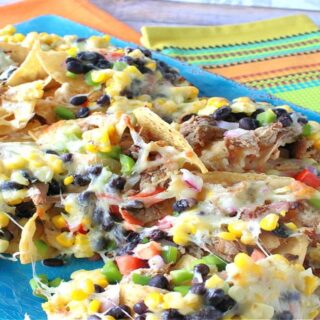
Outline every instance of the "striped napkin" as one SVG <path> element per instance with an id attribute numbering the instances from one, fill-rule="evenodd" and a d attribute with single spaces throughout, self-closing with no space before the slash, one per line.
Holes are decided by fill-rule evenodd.
<path id="1" fill-rule="evenodd" d="M 198 27 L 142 27 L 142 44 L 151 49 L 159 50 L 163 53 L 193 65 L 201 67 L 210 71 L 230 78 L 254 88 L 259 89 L 306 108 L 320 112 L 320 30 L 307 16 L 301 15 L 287 17 L 237 25 Z"/>

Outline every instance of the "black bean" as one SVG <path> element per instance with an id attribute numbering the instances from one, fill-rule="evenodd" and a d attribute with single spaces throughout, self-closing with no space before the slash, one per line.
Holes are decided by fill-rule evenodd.
<path id="1" fill-rule="evenodd" d="M 1 229 L 0 230 L 0 239 L 5 239 L 3 240 L 11 241 L 14 237 L 14 236 L 10 231 L 5 228 Z"/>
<path id="2" fill-rule="evenodd" d="M 173 205 L 173 210 L 179 213 L 191 208 L 195 205 L 196 205 L 197 201 L 194 199 L 183 199 L 176 201 Z"/>
<path id="3" fill-rule="evenodd" d="M 101 293 L 105 291 L 105 289 L 103 287 L 96 284 L 94 284 L 95 292 L 96 293 Z"/>
<path id="4" fill-rule="evenodd" d="M 136 49 L 131 47 L 127 47 L 125 48 L 125 52 L 126 54 L 130 53 Z"/>
<path id="5" fill-rule="evenodd" d="M 49 186 L 47 194 L 49 196 L 53 195 L 57 195 L 63 192 L 64 188 L 59 182 L 53 179 L 49 184 Z"/>
<path id="6" fill-rule="evenodd" d="M 76 95 L 72 97 L 71 96 L 70 102 L 69 100 L 70 104 L 77 106 L 81 105 L 87 102 L 88 100 L 88 99 L 87 95 Z"/>
<path id="7" fill-rule="evenodd" d="M 49 150 L 47 150 L 44 152 L 48 154 L 59 155 L 59 153 L 53 150 L 47 149 Z"/>
<path id="8" fill-rule="evenodd" d="M 76 60 L 72 60 L 68 62 L 67 61 L 66 66 L 67 70 L 72 73 L 76 74 L 80 74 L 84 73 L 84 68 L 80 61 Z"/>
<path id="9" fill-rule="evenodd" d="M 78 62 L 78 59 L 77 59 L 73 57 L 68 57 L 65 61 L 65 63 L 72 62 L 70 61 L 74 61 Z"/>
<path id="10" fill-rule="evenodd" d="M 259 108 L 251 114 L 251 117 L 255 119 L 257 116 L 259 114 L 265 111 L 264 109 Z"/>
<path id="11" fill-rule="evenodd" d="M 95 198 L 95 193 L 92 191 L 85 191 L 81 193 L 80 193 L 77 198 L 80 203 L 86 203 L 90 201 L 90 200 L 94 200 L 96 197 Z"/>
<path id="12" fill-rule="evenodd" d="M 88 38 L 80 37 L 76 39 L 77 44 L 78 43 L 85 42 L 87 39 Z"/>
<path id="13" fill-rule="evenodd" d="M 204 277 L 208 275 L 210 271 L 210 268 L 205 264 L 201 263 L 197 265 L 194 268 L 194 272 L 197 273 L 201 274 Z"/>
<path id="14" fill-rule="evenodd" d="M 225 120 L 232 112 L 232 111 L 231 107 L 227 106 L 219 108 L 212 114 L 212 117 L 216 120 L 220 121 L 221 120 Z"/>
<path id="15" fill-rule="evenodd" d="M 102 208 L 96 207 L 93 212 L 92 215 L 92 222 L 97 225 L 100 224 L 105 213 L 105 212 Z"/>
<path id="16" fill-rule="evenodd" d="M 118 249 L 117 250 L 116 252 L 118 256 L 128 255 L 132 255 L 133 253 L 133 251 L 137 245 L 136 243 L 127 243 L 127 244 Z"/>
<path id="17" fill-rule="evenodd" d="M 94 251 L 101 251 L 105 249 L 108 243 L 108 242 L 105 238 L 101 236 L 101 237 L 94 238 L 92 242 L 92 247 Z"/>
<path id="18" fill-rule="evenodd" d="M 64 153 L 66 154 L 62 154 L 60 157 L 63 162 L 68 162 L 72 161 L 73 155 L 72 153 Z"/>
<path id="19" fill-rule="evenodd" d="M 116 319 L 128 318 L 128 313 L 130 316 L 131 312 L 131 311 L 129 307 L 125 305 L 120 305 L 116 307 L 113 307 L 106 312 L 106 315 L 108 315 L 112 316 Z"/>
<path id="20" fill-rule="evenodd" d="M 225 295 L 224 291 L 221 289 L 208 289 L 204 297 L 205 303 L 208 305 L 216 307 L 220 302 L 222 302 Z"/>
<path id="21" fill-rule="evenodd" d="M 87 320 L 101 320 L 101 318 L 99 316 L 95 315 L 89 315 L 87 318 Z"/>
<path id="22" fill-rule="evenodd" d="M 64 261 L 62 259 L 56 258 L 47 258 L 49 259 L 45 259 L 42 261 L 43 265 L 50 267 L 59 267 L 64 265 Z"/>
<path id="23" fill-rule="evenodd" d="M 191 292 L 194 294 L 200 295 L 204 295 L 206 293 L 207 289 L 205 288 L 205 284 L 203 283 L 197 283 L 199 284 L 194 284 L 191 288 Z"/>
<path id="24" fill-rule="evenodd" d="M 137 316 L 133 319 L 136 320 L 146 320 L 146 315 L 140 315 L 138 316 Z"/>
<path id="25" fill-rule="evenodd" d="M 31 173 L 25 170 L 21 170 L 21 173 L 23 177 L 29 181 L 29 183 L 34 183 L 38 181 L 38 179 L 34 177 Z"/>
<path id="26" fill-rule="evenodd" d="M 220 320 L 223 318 L 223 314 L 218 310 L 211 306 L 205 306 L 199 311 L 186 316 L 186 320 Z"/>
<path id="27" fill-rule="evenodd" d="M 299 117 L 297 121 L 299 122 L 297 123 L 300 123 L 302 125 L 309 123 L 308 122 L 307 118 L 303 117 Z"/>
<path id="28" fill-rule="evenodd" d="M 123 190 L 126 182 L 126 180 L 125 178 L 120 176 L 112 177 L 108 184 L 109 187 L 116 190 L 121 191 Z"/>
<path id="29" fill-rule="evenodd" d="M 29 202 L 23 202 L 15 206 L 15 215 L 20 218 L 31 218 L 36 211 L 36 208 L 33 202 L 31 201 L 27 201 Z"/>
<path id="30" fill-rule="evenodd" d="M 87 107 L 82 107 L 77 111 L 76 116 L 76 118 L 84 118 L 88 117 L 90 113 L 90 109 Z"/>
<path id="31" fill-rule="evenodd" d="M 180 124 L 181 123 L 185 122 L 189 120 L 194 116 L 196 116 L 196 114 L 194 113 L 190 113 L 192 114 L 187 114 L 183 116 L 180 120 Z"/>
<path id="32" fill-rule="evenodd" d="M 136 245 L 140 243 L 140 240 L 141 238 L 139 233 L 133 231 L 129 231 L 129 232 L 126 237 L 126 241 L 131 243 L 135 243 Z"/>
<path id="33" fill-rule="evenodd" d="M 272 111 L 276 114 L 278 118 L 281 116 L 286 115 L 288 114 L 286 110 L 281 108 L 273 108 Z"/>
<path id="34" fill-rule="evenodd" d="M 275 314 L 274 319 L 277 320 L 293 320 L 294 318 L 291 312 L 287 310 L 280 312 Z"/>
<path id="35" fill-rule="evenodd" d="M 286 114 L 288 115 L 283 115 L 278 118 L 278 120 L 282 125 L 284 127 L 289 127 L 293 122 L 293 121 L 290 116 L 291 115 Z"/>
<path id="36" fill-rule="evenodd" d="M 243 112 L 239 112 L 241 113 L 233 113 L 234 116 L 237 120 L 238 121 L 242 119 L 243 118 L 247 117 L 247 114 Z"/>
<path id="37" fill-rule="evenodd" d="M 83 175 L 78 174 L 74 175 L 74 180 L 73 184 L 79 186 L 87 186 L 91 181 L 91 180 L 88 176 L 84 175 Z"/>
<path id="38" fill-rule="evenodd" d="M 225 312 L 231 309 L 236 305 L 236 301 L 229 296 L 230 295 L 225 295 L 221 302 L 216 305 L 215 308 L 220 311 L 223 312 Z"/>
<path id="39" fill-rule="evenodd" d="M 26 188 L 26 186 L 13 181 L 7 181 L 3 182 L 0 186 L 0 190 L 20 190 Z"/>
<path id="40" fill-rule="evenodd" d="M 247 130 L 254 130 L 259 127 L 259 122 L 255 119 L 247 117 L 243 117 L 245 118 L 240 119 L 239 124 L 239 128 Z"/>
<path id="41" fill-rule="evenodd" d="M 87 171 L 87 173 L 95 176 L 99 176 L 101 174 L 103 167 L 101 165 L 98 165 L 90 167 Z"/>
<path id="42" fill-rule="evenodd" d="M 104 214 L 101 219 L 101 225 L 103 230 L 106 231 L 111 231 L 113 228 L 115 224 L 110 215 L 106 214 Z"/>
<path id="43" fill-rule="evenodd" d="M 96 101 L 98 105 L 100 105 L 106 107 L 110 106 L 110 99 L 109 95 L 105 94 L 101 96 L 100 96 L 98 100 Z"/>
<path id="44" fill-rule="evenodd" d="M 122 96 L 124 96 L 128 98 L 128 99 L 132 99 L 134 96 L 133 92 L 131 90 L 127 89 L 123 90 L 120 92 L 121 97 Z"/>
<path id="45" fill-rule="evenodd" d="M 279 224 L 279 226 L 271 232 L 275 235 L 281 238 L 288 238 L 290 236 L 291 232 L 289 228 L 288 228 L 284 225 L 283 224 Z"/>
<path id="46" fill-rule="evenodd" d="M 122 208 L 128 210 L 137 210 L 137 209 L 139 210 L 144 208 L 144 203 L 142 201 L 136 200 L 132 200 L 128 201 L 122 205 Z"/>
<path id="47" fill-rule="evenodd" d="M 132 65 L 134 63 L 134 59 L 132 57 L 128 56 L 124 56 L 120 58 L 119 61 L 124 62 L 129 65 Z"/>
<path id="48" fill-rule="evenodd" d="M 161 318 L 163 320 L 183 320 L 186 318 L 183 315 L 178 312 L 178 310 L 174 309 L 168 309 L 163 312 Z"/>
<path id="49" fill-rule="evenodd" d="M 167 237 L 167 233 L 159 229 L 156 229 L 152 231 L 149 236 L 150 239 L 156 241 L 162 240 L 166 238 Z"/>
<path id="50" fill-rule="evenodd" d="M 91 51 L 82 51 L 77 54 L 77 58 L 82 61 L 94 63 L 99 59 L 102 57 L 99 53 Z"/>
<path id="51" fill-rule="evenodd" d="M 100 69 L 108 69 L 112 68 L 112 63 L 111 63 L 108 61 L 104 59 L 100 59 L 96 64 L 96 67 Z"/>
<path id="52" fill-rule="evenodd" d="M 147 57 L 151 58 L 152 56 L 152 52 L 148 49 L 142 49 L 143 54 Z"/>
<path id="53" fill-rule="evenodd" d="M 92 70 L 93 70 L 97 69 L 95 65 L 91 63 L 86 63 L 88 64 L 84 64 L 83 67 L 83 72 L 84 74 L 91 71 Z"/>
<path id="54" fill-rule="evenodd" d="M 162 275 L 157 275 L 153 277 L 152 277 L 149 282 L 148 285 L 150 286 L 159 288 L 169 290 L 169 283 L 168 279 L 164 276 Z"/>
<path id="55" fill-rule="evenodd" d="M 148 306 L 147 308 L 146 304 L 142 301 L 137 303 L 133 306 L 133 311 L 136 313 L 140 315 L 146 313 L 148 310 Z"/>

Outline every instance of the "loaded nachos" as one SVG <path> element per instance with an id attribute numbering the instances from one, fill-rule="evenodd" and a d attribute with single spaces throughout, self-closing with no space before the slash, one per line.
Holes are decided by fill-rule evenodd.
<path id="1" fill-rule="evenodd" d="M 109 44 L 109 36 L 93 36 L 87 39 L 34 32 L 24 35 L 15 32 L 14 27 L 8 26 L 0 30 L 0 63 L 1 100 L 0 113 L 0 251 L 2 259 L 18 256 L 20 263 L 33 265 L 38 259 L 48 266 L 62 265 L 71 257 L 103 260 L 103 268 L 93 270 L 80 270 L 72 274 L 71 279 L 50 278 L 35 271 L 30 283 L 34 294 L 46 300 L 41 306 L 49 319 L 134 319 L 138 320 L 255 319 L 316 319 L 319 315 L 320 225 L 320 124 L 307 119 L 286 105 L 276 106 L 242 97 L 229 101 L 222 97 L 199 97 L 199 90 L 163 61 L 154 59 L 150 51 L 142 48 L 117 48 Z"/>

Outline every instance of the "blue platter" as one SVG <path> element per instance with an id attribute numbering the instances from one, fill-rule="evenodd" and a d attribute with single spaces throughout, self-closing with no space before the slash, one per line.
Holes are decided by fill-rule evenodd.
<path id="1" fill-rule="evenodd" d="M 47 318 L 41 308 L 42 300 L 33 296 L 29 285 L 29 281 L 32 276 L 32 269 L 31 265 L 20 265 L 19 263 L 0 259 L 0 320 L 12 320 L 23 319 L 26 313 L 33 320 L 39 320 Z M 170 65 L 180 70 L 181 74 L 188 80 L 200 89 L 201 94 L 205 96 L 221 96 L 231 99 L 241 96 L 248 96 L 257 101 L 264 101 L 269 102 L 275 105 L 286 104 L 290 105 L 293 109 L 305 115 L 311 120 L 315 120 L 320 122 L 320 114 L 307 110 L 269 95 L 265 92 L 254 90 L 235 82 L 217 75 L 212 74 L 197 68 L 189 66 L 178 61 L 160 54 L 154 53 L 154 57 L 164 61 Z M 54 33 L 61 35 L 74 34 L 80 37 L 87 37 L 93 35 L 100 35 L 98 31 L 92 29 L 69 20 L 56 16 L 50 15 L 46 15 L 21 23 L 17 25 L 17 30 L 22 33 L 27 33 L 32 31 Z M 36 263 L 36 270 L 37 274 L 45 273 L 50 278 L 61 277 L 67 279 L 72 272 L 79 269 L 92 269 L 101 267 L 102 262 L 94 262 L 83 259 L 73 259 L 66 266 L 54 268 L 44 266 L 40 263 Z M 123 47 L 136 45 L 113 38 L 111 43 L 116 46 Z"/>

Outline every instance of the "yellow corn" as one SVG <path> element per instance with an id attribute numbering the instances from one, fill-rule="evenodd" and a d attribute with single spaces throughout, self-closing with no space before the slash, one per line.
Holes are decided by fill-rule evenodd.
<path id="1" fill-rule="evenodd" d="M 311 319 L 316 319 L 316 318 L 319 314 L 320 313 L 320 309 L 316 310 L 314 310 L 310 312 L 308 318 Z"/>
<path id="2" fill-rule="evenodd" d="M 292 108 L 287 105 L 281 105 L 283 106 L 278 106 L 275 108 L 279 108 L 284 109 L 288 112 L 291 113 L 289 112 L 293 112 Z"/>
<path id="3" fill-rule="evenodd" d="M 18 170 L 24 168 L 26 166 L 27 162 L 24 158 L 20 156 L 16 156 L 4 162 L 4 165 L 6 169 L 11 170 Z"/>
<path id="4" fill-rule="evenodd" d="M 315 291 L 319 284 L 319 281 L 317 277 L 312 275 L 313 276 L 307 276 L 304 278 L 305 284 L 304 293 L 307 295 L 311 295 Z"/>
<path id="5" fill-rule="evenodd" d="M 67 233 L 65 232 L 62 233 L 56 236 L 56 240 L 58 243 L 60 245 L 67 248 L 71 247 L 74 243 L 74 238 Z"/>
<path id="6" fill-rule="evenodd" d="M 235 265 L 242 271 L 258 273 L 262 272 L 260 266 L 255 263 L 252 259 L 251 257 L 244 253 L 239 253 L 235 256 L 234 261 Z"/>
<path id="7" fill-rule="evenodd" d="M 6 25 L 4 28 L 0 29 L 0 33 L 1 37 L 3 35 L 12 35 L 16 32 L 16 28 L 12 25 Z"/>
<path id="8" fill-rule="evenodd" d="M 241 237 L 243 233 L 243 231 L 246 227 L 246 223 L 244 221 L 240 220 L 237 220 L 230 223 L 229 223 L 228 227 L 228 231 L 232 234 L 233 234 L 237 237 Z"/>
<path id="9" fill-rule="evenodd" d="M 72 211 L 74 207 L 72 203 L 66 203 L 64 206 L 65 211 L 68 213 L 72 213 Z"/>
<path id="10" fill-rule="evenodd" d="M 95 70 L 91 72 L 91 77 L 93 81 L 97 83 L 101 83 L 105 82 L 110 78 L 110 74 L 107 73 L 103 71 Z"/>
<path id="11" fill-rule="evenodd" d="M 108 285 L 108 282 L 106 278 L 102 275 L 102 277 L 97 279 L 95 279 L 95 284 L 96 284 L 104 288 Z"/>
<path id="12" fill-rule="evenodd" d="M 21 189 L 23 190 L 17 190 L 8 192 L 4 192 L 2 193 L 3 199 L 7 204 L 12 206 L 15 205 L 20 204 L 27 196 L 27 190 L 25 189 Z"/>
<path id="13" fill-rule="evenodd" d="M 264 217 L 260 222 L 260 226 L 262 230 L 268 231 L 272 231 L 277 228 L 279 217 L 278 215 L 271 213 Z"/>
<path id="14" fill-rule="evenodd" d="M 60 174 L 64 172 L 64 170 L 63 161 L 61 159 L 57 159 L 57 158 L 55 159 L 51 162 L 49 164 L 55 174 Z"/>
<path id="15" fill-rule="evenodd" d="M 3 253 L 8 249 L 9 245 L 9 241 L 7 240 L 0 239 L 0 253 Z"/>
<path id="16" fill-rule="evenodd" d="M 296 231 L 298 228 L 295 223 L 291 222 L 287 223 L 285 223 L 285 226 L 291 230 L 294 231 Z"/>
<path id="17" fill-rule="evenodd" d="M 245 244 L 246 245 L 254 245 L 256 244 L 256 240 L 255 239 L 250 232 L 246 231 L 242 234 L 242 235 L 240 239 L 241 243 Z"/>
<path id="18" fill-rule="evenodd" d="M 97 313 L 99 311 L 101 304 L 102 303 L 98 300 L 94 300 L 90 301 L 88 308 L 88 313 L 91 314 Z"/>
<path id="19" fill-rule="evenodd" d="M 218 108 L 225 106 L 227 106 L 229 105 L 229 101 L 227 99 L 219 97 L 213 97 L 208 99 L 207 106 Z"/>
<path id="20" fill-rule="evenodd" d="M 81 287 L 85 293 L 86 293 L 90 295 L 94 293 L 95 291 L 95 289 L 93 281 L 89 279 L 85 279 L 85 280 L 81 282 Z"/>
<path id="21" fill-rule="evenodd" d="M 102 39 L 108 42 L 109 42 L 111 38 L 110 35 L 106 34 L 105 33 L 102 37 Z"/>
<path id="22" fill-rule="evenodd" d="M 10 221 L 10 220 L 5 212 L 0 212 L 0 228 L 4 228 L 4 227 L 8 226 L 8 225 Z"/>
<path id="23" fill-rule="evenodd" d="M 68 226 L 67 222 L 63 216 L 61 215 L 57 215 L 52 217 L 52 222 L 55 227 L 60 229 L 65 228 Z"/>
<path id="24" fill-rule="evenodd" d="M 146 296 L 145 301 L 144 301 L 147 307 L 148 307 L 152 312 L 155 308 L 156 310 L 163 301 L 163 296 L 161 293 L 155 292 L 151 292 Z"/>
<path id="25" fill-rule="evenodd" d="M 222 288 L 224 285 L 224 280 L 217 275 L 213 275 L 213 276 L 206 280 L 205 285 L 206 288 Z"/>
<path id="26" fill-rule="evenodd" d="M 146 320 L 159 320 L 160 318 L 154 314 L 150 313 L 149 312 L 146 316 Z"/>
<path id="27" fill-rule="evenodd" d="M 229 241 L 233 241 L 236 240 L 236 235 L 232 233 L 228 232 L 220 232 L 218 235 L 219 238 Z"/>
<path id="28" fill-rule="evenodd" d="M 83 291 L 79 289 L 74 289 L 73 291 L 72 289 L 71 296 L 72 300 L 79 301 L 86 299 L 88 296 L 88 294 Z"/>
<path id="29" fill-rule="evenodd" d="M 151 71 L 155 71 L 156 69 L 156 63 L 153 61 L 148 62 L 145 66 L 147 68 L 151 70 Z"/>
<path id="30" fill-rule="evenodd" d="M 11 38 L 11 41 L 17 43 L 22 42 L 25 38 L 25 36 L 24 35 L 20 33 L 18 33 L 14 34 Z"/>
<path id="31" fill-rule="evenodd" d="M 71 47 L 71 48 L 67 50 L 67 54 L 72 57 L 76 57 L 77 53 L 78 53 L 78 49 L 75 47 Z"/>
<path id="32" fill-rule="evenodd" d="M 91 257 L 94 253 L 91 247 L 89 239 L 87 235 L 85 234 L 80 234 L 80 233 L 75 236 L 75 245 L 79 247 L 81 249 L 79 252 L 75 253 L 75 257 L 79 258 L 86 257 Z"/>
<path id="33" fill-rule="evenodd" d="M 104 320 L 117 320 L 115 318 L 109 315 L 105 316 L 101 319 Z"/>
<path id="34" fill-rule="evenodd" d="M 99 151 L 97 146 L 93 144 L 88 144 L 85 146 L 86 150 L 87 151 L 91 153 L 97 153 Z"/>
<path id="35" fill-rule="evenodd" d="M 143 76 L 143 75 L 136 66 L 127 66 L 124 71 L 125 72 L 129 75 L 131 75 L 137 78 L 142 78 Z"/>
<path id="36" fill-rule="evenodd" d="M 176 230 L 173 236 L 173 240 L 176 244 L 181 245 L 187 245 L 189 241 L 189 237 L 188 234 L 181 230 Z"/>
<path id="37" fill-rule="evenodd" d="M 64 180 L 64 185 L 69 185 L 73 183 L 74 179 L 74 177 L 72 176 L 67 176 Z"/>
<path id="38" fill-rule="evenodd" d="M 185 305 L 183 297 L 180 292 L 172 292 L 165 294 L 163 297 L 163 303 L 162 307 L 165 309 L 172 309 L 170 308 L 177 309 L 181 309 L 185 307 Z"/>

